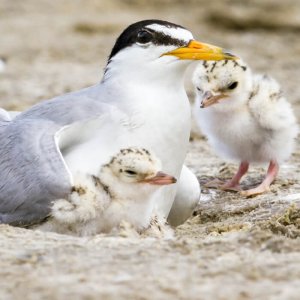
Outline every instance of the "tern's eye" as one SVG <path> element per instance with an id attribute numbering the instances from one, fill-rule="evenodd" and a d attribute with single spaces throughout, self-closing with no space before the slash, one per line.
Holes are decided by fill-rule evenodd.
<path id="1" fill-rule="evenodd" d="M 236 81 L 227 86 L 227 88 L 231 90 L 235 89 L 238 85 L 238 82 Z"/>
<path id="2" fill-rule="evenodd" d="M 149 33 L 151 32 L 144 30 L 142 30 L 138 32 L 137 37 L 137 42 L 141 44 L 145 44 L 149 43 L 152 39 L 153 37 L 152 33 Z"/>
<path id="3" fill-rule="evenodd" d="M 127 175 L 132 176 L 138 175 L 137 174 L 135 171 L 127 169 L 127 170 L 124 171 Z"/>
<path id="4" fill-rule="evenodd" d="M 203 90 L 201 88 L 197 87 L 197 90 L 201 93 L 203 93 Z"/>

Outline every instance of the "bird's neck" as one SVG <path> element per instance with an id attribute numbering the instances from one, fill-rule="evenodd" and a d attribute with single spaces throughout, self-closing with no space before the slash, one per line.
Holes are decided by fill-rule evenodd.
<path id="1" fill-rule="evenodd" d="M 128 62 L 118 61 L 111 61 L 107 66 L 105 70 L 102 82 L 115 82 L 130 83 L 137 87 L 139 84 L 150 85 L 159 85 L 161 88 L 165 85 L 171 86 L 182 85 L 183 87 L 184 81 L 184 77 L 185 71 L 188 63 L 175 64 L 169 65 L 162 65 L 159 61 L 155 61 L 151 63 L 143 64 L 136 63 L 128 64 Z"/>
<path id="2" fill-rule="evenodd" d="M 181 111 L 185 111 L 188 106 L 188 100 L 184 86 L 184 79 L 183 72 L 167 72 L 164 70 L 155 75 L 155 73 L 145 69 L 140 72 L 136 70 L 118 70 L 118 72 L 113 68 L 108 70 L 103 79 L 102 83 L 108 96 L 107 99 L 115 99 L 119 109 L 129 115 L 136 113 L 141 113 L 145 116 L 144 111 L 148 115 L 153 113 L 153 111 L 166 113 L 168 114 L 174 110 Z"/>

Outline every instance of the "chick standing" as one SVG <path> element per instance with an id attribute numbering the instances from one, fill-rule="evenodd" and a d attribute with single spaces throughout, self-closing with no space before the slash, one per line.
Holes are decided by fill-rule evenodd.
<path id="1" fill-rule="evenodd" d="M 160 186 L 171 184 L 176 182 L 175 178 L 160 171 L 161 167 L 160 161 L 151 153 L 147 150 L 140 148 L 127 148 L 122 150 L 111 159 L 109 163 L 102 166 L 97 176 L 82 174 L 77 174 L 72 194 L 66 199 L 59 199 L 54 201 L 49 219 L 43 224 L 37 227 L 38 229 L 82 236 L 90 235 L 100 233 L 108 233 L 113 229 L 117 227 L 123 222 L 129 222 L 138 232 L 148 228 L 150 224 L 154 207 L 154 201 L 153 194 L 157 191 Z"/>
<path id="2" fill-rule="evenodd" d="M 291 106 L 284 97 L 278 83 L 273 79 L 265 75 L 252 74 L 250 69 L 242 60 L 230 61 L 226 60 L 221 62 L 206 62 L 199 64 L 193 75 L 193 82 L 196 88 L 196 99 L 194 107 L 194 116 L 203 133 L 207 136 L 209 142 L 218 154 L 223 157 L 240 161 L 239 169 L 230 181 L 217 186 L 225 190 L 240 190 L 239 183 L 243 175 L 248 171 L 249 163 L 255 162 L 260 163 L 269 162 L 269 167 L 265 178 L 261 184 L 254 188 L 240 192 L 246 196 L 252 196 L 269 191 L 270 184 L 274 181 L 279 169 L 279 163 L 289 158 L 293 150 L 294 142 L 298 132 L 298 127 Z M 214 182 L 206 186 L 215 186 Z"/>

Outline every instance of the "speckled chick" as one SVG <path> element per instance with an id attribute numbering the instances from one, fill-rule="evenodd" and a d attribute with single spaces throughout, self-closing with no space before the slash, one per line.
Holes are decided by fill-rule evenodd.
<path id="1" fill-rule="evenodd" d="M 298 132 L 298 126 L 291 106 L 284 96 L 278 83 L 272 78 L 266 75 L 253 74 L 248 66 L 241 60 L 230 61 L 226 60 L 218 62 L 204 62 L 198 65 L 193 76 L 193 81 L 196 91 L 196 97 L 193 110 L 195 119 L 201 130 L 207 137 L 209 142 L 220 157 L 241 161 L 237 172 L 229 182 L 222 183 L 215 181 L 208 183 L 207 187 L 218 187 L 225 190 L 241 190 L 239 184 L 241 178 L 248 171 L 249 163 L 269 163 L 269 167 L 265 178 L 259 186 L 240 192 L 246 196 L 252 196 L 269 191 L 269 187 L 277 175 L 280 163 L 290 157 L 294 147 L 294 142 Z"/>
<path id="2" fill-rule="evenodd" d="M 110 162 L 102 166 L 97 176 L 82 174 L 78 174 L 74 179 L 75 184 L 73 190 L 68 199 L 59 199 L 53 202 L 51 214 L 45 223 L 36 227 L 41 230 L 81 236 L 86 236 L 101 233 L 109 233 L 123 222 L 128 222 L 139 232 L 149 227 L 154 209 L 154 193 L 162 186 L 175 183 L 176 179 L 172 176 L 161 172 L 161 164 L 154 154 L 145 149 L 132 147 L 124 149 L 111 158 Z"/>

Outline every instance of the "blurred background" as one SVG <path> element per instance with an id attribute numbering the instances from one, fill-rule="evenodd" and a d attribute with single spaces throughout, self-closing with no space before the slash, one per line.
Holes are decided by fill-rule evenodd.
<path id="1" fill-rule="evenodd" d="M 215 44 L 230 50 L 246 60 L 254 70 L 272 75 L 279 80 L 288 98 L 293 104 L 297 112 L 298 120 L 300 115 L 300 0 L 294 0 L 147 0 L 113 0 L 109 1 L 99 0 L 0 0 L 0 106 L 12 110 L 22 110 L 38 101 L 100 82 L 107 57 L 117 37 L 126 26 L 142 19 L 155 18 L 167 20 L 184 26 L 191 30 L 198 40 Z M 187 78 L 187 87 L 190 97 L 193 91 Z"/>

